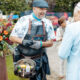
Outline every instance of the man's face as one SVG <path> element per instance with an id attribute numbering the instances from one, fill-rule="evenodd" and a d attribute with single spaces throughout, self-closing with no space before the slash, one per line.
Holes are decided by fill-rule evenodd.
<path id="1" fill-rule="evenodd" d="M 33 7 L 33 11 L 37 18 L 38 17 L 40 19 L 44 18 L 47 11 L 47 8 L 45 8 Z"/>

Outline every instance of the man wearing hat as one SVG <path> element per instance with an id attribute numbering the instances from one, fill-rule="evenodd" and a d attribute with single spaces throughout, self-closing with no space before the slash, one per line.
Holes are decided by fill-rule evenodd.
<path id="1" fill-rule="evenodd" d="M 53 44 L 53 39 L 55 38 L 54 34 L 54 30 L 51 22 L 47 19 L 45 17 L 46 12 L 48 7 L 48 3 L 44 0 L 34 0 L 33 3 L 33 13 L 32 13 L 29 15 L 21 17 L 16 24 L 10 36 L 10 40 L 14 42 L 14 43 L 18 43 L 19 45 L 17 46 L 24 46 L 26 50 L 28 48 L 36 50 L 34 51 L 38 51 L 38 52 L 38 53 L 34 55 L 35 54 L 30 55 L 29 53 L 28 56 L 26 51 L 24 55 L 24 52 L 22 52 L 22 56 L 23 55 L 27 57 L 31 57 L 31 59 L 33 59 L 36 63 L 36 72 L 37 72 L 35 76 L 31 77 L 30 80 L 46 80 L 46 74 L 50 74 L 50 71 L 48 62 L 48 58 L 46 53 L 46 49 L 44 48 L 49 47 L 51 47 Z M 15 56 L 14 62 L 18 61 L 19 60 L 21 59 L 17 59 Z M 29 39 L 24 37 L 29 34 L 30 38 Z M 16 56 L 20 55 L 17 53 L 13 55 L 18 55 Z M 15 51 L 17 50 L 16 48 Z M 23 51 L 22 49 L 21 51 Z M 39 51 L 37 50 L 41 50 Z"/>

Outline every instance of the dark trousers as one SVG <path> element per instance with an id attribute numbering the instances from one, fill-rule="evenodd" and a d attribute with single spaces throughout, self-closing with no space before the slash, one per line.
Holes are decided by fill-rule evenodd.
<path id="1" fill-rule="evenodd" d="M 29 79 L 32 80 L 48 80 L 46 78 L 46 74 L 44 70 L 45 70 L 43 66 L 44 64 L 42 60 L 41 59 L 40 57 L 39 59 L 37 59 L 35 60 L 36 64 L 36 75 L 33 77 Z"/>

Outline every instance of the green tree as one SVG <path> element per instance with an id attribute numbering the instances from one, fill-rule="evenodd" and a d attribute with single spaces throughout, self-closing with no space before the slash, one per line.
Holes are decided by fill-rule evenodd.
<path id="1" fill-rule="evenodd" d="M 61 12 L 73 12 L 74 7 L 77 2 L 79 2 L 79 0 L 55 0 L 55 8 L 50 11 Z M 51 1 L 52 0 L 50 0 L 50 1 Z"/>
<path id="2" fill-rule="evenodd" d="M 0 10 L 4 11 L 3 12 L 3 13 L 8 14 L 12 11 L 15 13 L 20 14 L 20 12 L 27 11 L 25 10 L 29 10 L 33 7 L 30 6 L 32 6 L 32 2 L 35 0 L 0 0 Z M 76 3 L 80 1 L 78 0 L 45 0 L 48 1 L 50 7 L 49 7 L 48 11 L 50 11 L 53 12 L 51 11 L 58 12 L 73 12 L 73 9 Z"/>
<path id="3" fill-rule="evenodd" d="M 30 10 L 31 9 L 30 5 L 27 4 L 25 0 L 0 0 L 0 10 L 4 11 L 3 12 L 3 13 L 8 14 L 12 11 L 15 13 L 20 14 L 20 12 L 27 10 Z"/>

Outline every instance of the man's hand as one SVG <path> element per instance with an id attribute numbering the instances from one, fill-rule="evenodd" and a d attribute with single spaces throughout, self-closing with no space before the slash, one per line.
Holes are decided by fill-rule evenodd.
<path id="1" fill-rule="evenodd" d="M 24 39 L 22 42 L 22 44 L 23 46 L 28 47 L 32 45 L 33 45 L 33 40 L 28 40 Z"/>
<path id="2" fill-rule="evenodd" d="M 32 48 L 36 49 L 40 49 L 42 46 L 42 41 L 33 41 L 33 45 L 29 46 Z"/>

